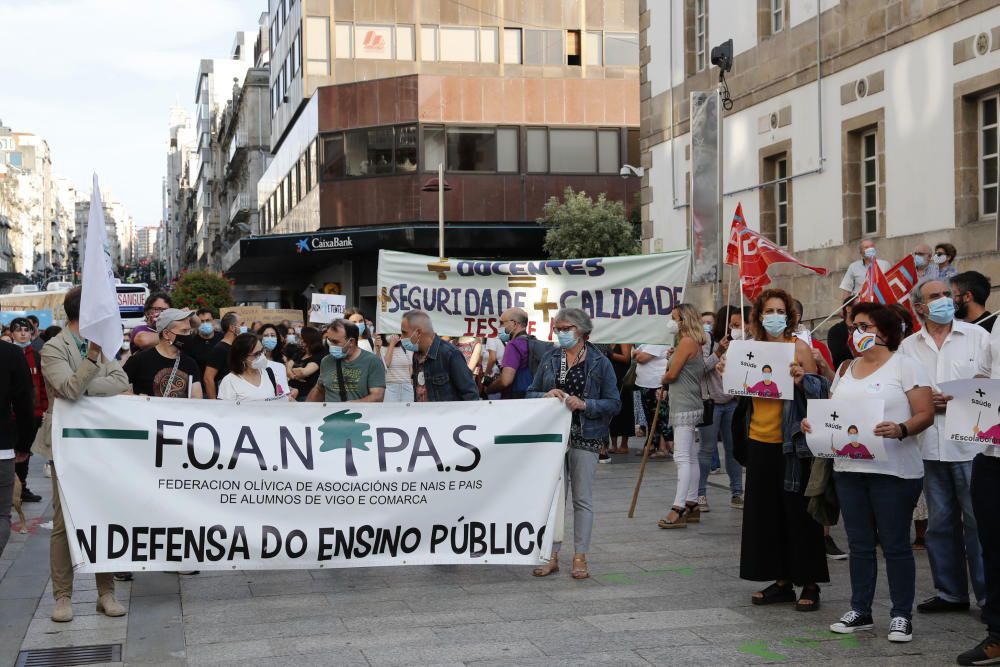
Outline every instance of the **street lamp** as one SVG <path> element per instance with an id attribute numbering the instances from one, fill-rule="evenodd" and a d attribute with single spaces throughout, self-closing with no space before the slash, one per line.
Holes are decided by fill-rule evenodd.
<path id="1" fill-rule="evenodd" d="M 446 258 L 444 250 L 444 192 L 452 189 L 450 185 L 444 179 L 443 164 L 439 162 L 438 169 L 438 177 L 429 180 L 422 186 L 422 191 L 427 192 L 432 192 L 436 191 L 438 195 L 439 238 L 439 258 L 440 262 L 444 262 Z"/>

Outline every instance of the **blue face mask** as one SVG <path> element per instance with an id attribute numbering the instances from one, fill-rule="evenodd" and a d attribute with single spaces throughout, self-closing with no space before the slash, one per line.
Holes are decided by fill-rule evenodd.
<path id="1" fill-rule="evenodd" d="M 411 338 L 401 338 L 401 344 L 404 350 L 408 352 L 417 352 L 419 348 L 417 344 L 413 342 Z"/>
<path id="2" fill-rule="evenodd" d="M 877 252 L 876 248 L 872 247 L 864 249 L 864 254 L 865 258 L 870 259 L 874 258 L 876 256 Z"/>
<path id="3" fill-rule="evenodd" d="M 211 335 L 214 331 L 214 327 L 212 323 L 208 322 L 205 322 L 199 325 L 199 331 L 202 335 L 207 336 Z"/>
<path id="4" fill-rule="evenodd" d="M 766 372 L 761 374 L 764 381 L 770 381 L 772 377 L 772 373 Z"/>
<path id="5" fill-rule="evenodd" d="M 772 336 L 777 337 L 783 334 L 787 327 L 787 319 L 786 315 L 773 313 L 764 315 L 762 322 L 764 329 Z"/>
<path id="6" fill-rule="evenodd" d="M 342 346 L 335 345 L 328 343 L 329 351 L 331 356 L 336 359 L 343 359 L 346 355 L 344 350 Z"/>
<path id="7" fill-rule="evenodd" d="M 943 325 L 947 324 L 953 321 L 955 314 L 955 305 L 953 299 L 949 296 L 942 296 L 928 304 L 929 314 L 929 319 L 935 323 Z"/>
<path id="8" fill-rule="evenodd" d="M 360 322 L 355 323 L 358 329 L 359 336 L 363 336 L 365 333 L 366 329 L 366 325 L 364 321 Z"/>
<path id="9" fill-rule="evenodd" d="M 269 336 L 262 338 L 262 346 L 268 351 L 272 351 L 276 348 L 277 344 L 277 338 Z"/>
<path id="10" fill-rule="evenodd" d="M 498 337 L 501 342 L 505 344 L 509 342 L 511 336 L 510 333 L 503 329 L 499 331 Z"/>
<path id="11" fill-rule="evenodd" d="M 295 345 L 297 342 L 297 337 L 293 334 L 289 334 L 286 339 L 288 345 Z"/>
<path id="12" fill-rule="evenodd" d="M 927 259 L 922 255 L 914 255 L 914 260 L 916 268 L 924 268 L 927 264 Z"/>
<path id="13" fill-rule="evenodd" d="M 558 331 L 556 334 L 558 342 L 560 348 L 565 349 L 569 349 L 575 346 L 578 341 L 577 337 L 573 331 Z"/>
<path id="14" fill-rule="evenodd" d="M 30 339 L 29 341 L 23 342 L 14 341 L 14 344 L 20 348 L 22 348 L 23 349 L 29 347 L 31 343 Z"/>
<path id="15" fill-rule="evenodd" d="M 248 327 L 246 326 L 240 326 L 239 328 L 239 332 L 240 334 L 244 334 L 248 332 Z"/>

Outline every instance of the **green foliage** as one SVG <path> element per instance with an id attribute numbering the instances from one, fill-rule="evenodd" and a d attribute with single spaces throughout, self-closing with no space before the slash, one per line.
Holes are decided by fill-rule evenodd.
<path id="1" fill-rule="evenodd" d="M 545 251 L 552 258 L 566 259 L 628 255 L 638 254 L 642 247 L 636 237 L 632 223 L 626 216 L 623 202 L 609 201 L 603 192 L 595 201 L 583 191 L 576 193 L 567 186 L 562 203 L 555 197 L 550 198 L 543 208 L 543 216 L 536 221 L 548 228 L 544 244 Z"/>
<path id="2" fill-rule="evenodd" d="M 346 469 L 348 476 L 356 477 L 358 473 L 354 463 L 353 452 L 355 448 L 365 451 L 369 451 L 368 444 L 372 442 L 371 438 L 366 432 L 370 427 L 367 423 L 359 422 L 361 414 L 345 409 L 326 416 L 323 424 L 318 429 L 321 435 L 321 443 L 320 452 L 342 449 L 346 449 Z"/>
<path id="3" fill-rule="evenodd" d="M 181 274 L 174 285 L 171 295 L 174 306 L 180 308 L 196 309 L 202 307 L 211 307 L 218 315 L 219 309 L 234 305 L 230 281 L 220 274 L 209 271 L 189 271 Z"/>

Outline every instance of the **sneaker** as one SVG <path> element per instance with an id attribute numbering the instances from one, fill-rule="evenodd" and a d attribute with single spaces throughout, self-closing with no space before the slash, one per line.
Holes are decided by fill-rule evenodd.
<path id="1" fill-rule="evenodd" d="M 21 495 L 22 502 L 39 502 L 43 499 L 41 496 L 32 492 L 28 488 L 23 488 Z"/>
<path id="2" fill-rule="evenodd" d="M 713 475 L 721 474 L 722 471 L 720 467 L 715 467 L 710 470 L 710 474 Z"/>
<path id="3" fill-rule="evenodd" d="M 850 634 L 859 630 L 871 630 L 874 626 L 873 619 L 870 614 L 861 614 L 853 610 L 844 614 L 839 621 L 830 626 L 830 631 L 841 634 Z"/>
<path id="4" fill-rule="evenodd" d="M 961 602 L 953 602 L 945 600 L 938 596 L 934 596 L 917 605 L 917 610 L 922 613 L 960 612 L 964 612 L 970 608 L 969 601 Z"/>
<path id="5" fill-rule="evenodd" d="M 598 464 L 609 464 L 613 462 L 609 454 L 599 454 Z"/>
<path id="6" fill-rule="evenodd" d="M 731 499 L 730 506 L 735 509 L 742 510 L 744 509 L 744 501 L 741 495 L 733 495 Z"/>
<path id="7" fill-rule="evenodd" d="M 51 478 L 51 466 L 48 462 L 43 465 L 43 476 L 47 478 Z"/>
<path id="8" fill-rule="evenodd" d="M 699 496 L 697 501 L 699 511 L 705 513 L 710 512 L 707 496 L 703 495 Z"/>
<path id="9" fill-rule="evenodd" d="M 892 642 L 910 642 L 912 639 L 912 625 L 910 621 L 902 617 L 893 617 L 889 627 L 888 640 Z"/>
<path id="10" fill-rule="evenodd" d="M 825 545 L 826 555 L 829 560 L 843 560 L 848 557 L 835 543 L 831 536 L 825 536 Z"/>
<path id="11" fill-rule="evenodd" d="M 957 664 L 966 666 L 1000 664 L 1000 638 L 996 638 L 992 636 L 989 636 L 975 647 L 961 654 L 957 658 Z"/>

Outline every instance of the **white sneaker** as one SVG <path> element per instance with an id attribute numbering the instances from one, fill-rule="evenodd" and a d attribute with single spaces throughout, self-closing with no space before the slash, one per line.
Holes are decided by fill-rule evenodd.
<path id="1" fill-rule="evenodd" d="M 708 503 L 707 496 L 698 496 L 698 506 L 700 511 L 705 513 L 710 512 L 709 504 Z"/>
<path id="2" fill-rule="evenodd" d="M 50 463 L 45 463 L 43 466 L 43 476 L 47 478 L 51 478 L 51 467 Z"/>
<path id="3" fill-rule="evenodd" d="M 889 627 L 888 640 L 892 642 L 910 642 L 912 639 L 912 625 L 910 621 L 901 617 L 893 617 Z"/>

